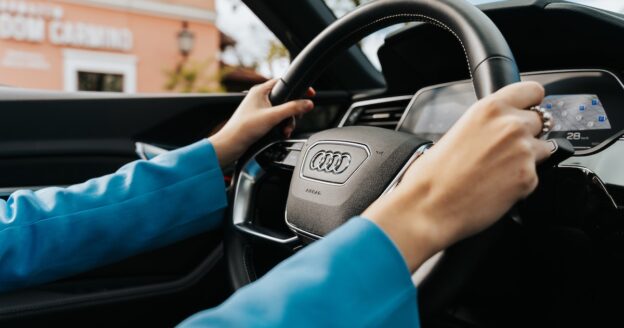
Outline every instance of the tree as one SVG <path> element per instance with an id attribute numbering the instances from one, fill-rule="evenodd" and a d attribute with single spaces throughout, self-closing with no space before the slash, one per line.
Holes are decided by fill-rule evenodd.
<path id="1" fill-rule="evenodd" d="M 276 40 L 272 40 L 270 44 L 268 54 L 267 52 L 266 59 L 270 72 L 271 76 L 275 76 L 276 72 L 274 66 L 275 62 L 282 59 L 288 59 L 290 56 L 288 49 L 280 42 Z"/>
<path id="2" fill-rule="evenodd" d="M 223 75 L 227 73 L 219 67 L 214 66 L 219 64 L 213 58 L 202 62 L 196 61 L 183 61 L 175 68 L 164 72 L 167 77 L 167 81 L 164 87 L 166 90 L 184 93 L 205 93 L 224 92 L 225 90 L 221 84 L 221 79 Z"/>
<path id="3" fill-rule="evenodd" d="M 343 15 L 357 7 L 361 5 L 373 1 L 371 0 L 327 0 L 326 3 L 338 17 Z"/>

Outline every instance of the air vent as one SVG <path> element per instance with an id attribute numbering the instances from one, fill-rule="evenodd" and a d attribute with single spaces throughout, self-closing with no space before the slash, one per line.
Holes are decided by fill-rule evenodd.
<path id="1" fill-rule="evenodd" d="M 351 109 L 347 112 L 346 116 L 343 120 L 342 126 L 350 126 L 357 125 L 381 127 L 379 128 L 395 129 L 397 126 L 411 99 L 411 96 L 403 96 L 401 97 L 397 97 L 374 100 L 355 103 Z"/>

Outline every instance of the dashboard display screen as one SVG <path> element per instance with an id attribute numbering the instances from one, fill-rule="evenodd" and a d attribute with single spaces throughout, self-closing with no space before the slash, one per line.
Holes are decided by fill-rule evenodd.
<path id="1" fill-rule="evenodd" d="M 544 109 L 552 114 L 554 125 L 552 131 L 580 131 L 589 130 L 612 129 L 605 110 L 600 100 L 597 95 L 587 94 L 579 94 L 577 95 L 551 95 L 546 97 L 541 105 Z"/>
<path id="2" fill-rule="evenodd" d="M 430 91 L 423 93 L 418 97 L 422 105 L 421 110 L 413 112 L 413 115 L 407 116 L 402 126 L 403 130 L 407 128 L 411 132 L 418 135 L 423 138 L 436 142 L 453 126 L 471 105 L 475 103 L 477 99 L 473 89 L 470 84 L 462 84 L 456 85 L 450 85 L 444 88 L 428 90 Z"/>
<path id="3" fill-rule="evenodd" d="M 553 115 L 553 129 L 542 138 L 565 138 L 571 141 L 578 154 L 589 153 L 597 150 L 599 145 L 607 145 L 609 141 L 617 137 L 620 131 L 624 132 L 624 86 L 615 75 L 605 71 L 580 70 L 582 71 L 563 71 L 522 74 L 522 81 L 536 81 L 543 85 L 547 94 L 541 106 Z M 417 92 L 398 126 L 399 131 L 412 133 L 422 138 L 437 142 L 477 100 L 471 81 L 458 81 L 424 88 Z"/>

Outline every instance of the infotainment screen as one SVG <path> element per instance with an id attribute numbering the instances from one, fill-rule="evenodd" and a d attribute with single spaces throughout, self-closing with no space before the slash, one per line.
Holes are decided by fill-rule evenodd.
<path id="1" fill-rule="evenodd" d="M 566 71 L 522 74 L 522 81 L 536 81 L 544 86 L 547 96 L 541 106 L 552 114 L 554 123 L 552 131 L 542 138 L 566 138 L 571 141 L 579 154 L 588 154 L 599 149 L 598 145 L 607 145 L 618 136 L 619 131 L 624 132 L 624 86 L 615 75 L 605 71 L 592 70 Z M 438 141 L 477 99 L 471 81 L 460 81 L 424 88 L 416 93 L 407 111 L 401 119 L 398 129 L 432 141 Z"/>
<path id="2" fill-rule="evenodd" d="M 420 110 L 416 110 L 406 117 L 402 125 L 403 131 L 408 130 L 422 138 L 437 142 L 455 123 L 465 112 L 469 107 L 477 101 L 474 91 L 471 85 L 462 83 L 457 85 L 449 85 L 443 88 L 432 89 L 417 96 L 417 105 Z"/>
<path id="3" fill-rule="evenodd" d="M 589 130 L 612 129 L 605 110 L 600 100 L 597 95 L 589 94 L 577 94 L 575 95 L 551 95 L 546 97 L 541 105 L 546 111 L 552 114 L 554 125 L 552 131 L 580 131 Z"/>

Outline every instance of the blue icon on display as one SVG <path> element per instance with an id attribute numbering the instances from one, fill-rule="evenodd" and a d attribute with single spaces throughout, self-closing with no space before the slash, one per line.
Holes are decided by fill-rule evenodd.
<path id="1" fill-rule="evenodd" d="M 585 105 L 580 105 L 579 107 L 579 111 L 582 112 L 584 112 L 586 108 Z"/>
<path id="2" fill-rule="evenodd" d="M 551 103 L 547 103 L 546 105 L 546 109 L 550 109 L 548 110 L 552 109 L 552 104 Z"/>
<path id="3" fill-rule="evenodd" d="M 598 104 L 598 99 L 592 99 L 592 106 L 597 106 Z"/>
<path id="4" fill-rule="evenodd" d="M 605 122 L 606 120 L 606 116 L 604 115 L 599 115 L 598 118 L 598 122 Z"/>

